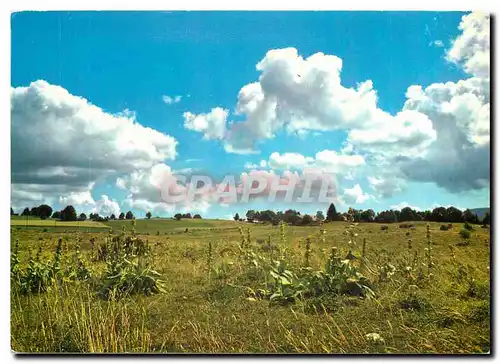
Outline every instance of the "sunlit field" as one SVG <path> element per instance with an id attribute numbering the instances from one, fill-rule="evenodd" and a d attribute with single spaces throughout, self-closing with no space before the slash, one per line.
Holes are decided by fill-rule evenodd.
<path id="1" fill-rule="evenodd" d="M 469 238 L 462 233 L 463 224 L 455 224 L 448 230 L 441 230 L 441 224 L 424 222 L 395 224 L 333 222 L 318 226 L 265 225 L 221 220 L 157 220 L 107 222 L 112 232 L 55 232 L 12 227 L 11 308 L 12 349 L 19 352 L 102 352 L 289 353 L 484 353 L 490 351 L 490 245 L 489 230 L 478 225 L 471 226 Z"/>

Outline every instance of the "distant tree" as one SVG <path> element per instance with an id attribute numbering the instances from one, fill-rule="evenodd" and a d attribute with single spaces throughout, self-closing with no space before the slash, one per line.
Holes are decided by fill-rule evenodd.
<path id="1" fill-rule="evenodd" d="M 464 222 L 468 222 L 473 224 L 477 224 L 479 223 L 479 219 L 477 215 L 473 213 L 470 209 L 466 209 L 463 213 L 463 220 Z"/>
<path id="2" fill-rule="evenodd" d="M 446 211 L 445 218 L 446 222 L 462 222 L 463 220 L 463 215 L 462 211 L 452 206 L 451 206 L 446 209 Z"/>
<path id="3" fill-rule="evenodd" d="M 77 220 L 77 216 L 75 208 L 71 205 L 67 206 L 61 211 L 61 220 L 66 221 L 75 221 Z"/>
<path id="4" fill-rule="evenodd" d="M 200 214 L 196 214 L 192 217 L 195 219 L 202 219 L 201 215 Z"/>
<path id="5" fill-rule="evenodd" d="M 373 222 L 375 219 L 375 213 L 372 209 L 368 209 L 361 212 L 361 221 L 368 222 Z"/>
<path id="6" fill-rule="evenodd" d="M 331 203 L 327 211 L 327 214 L 326 221 L 336 221 L 340 218 L 339 217 L 334 204 L 332 203 Z"/>
<path id="7" fill-rule="evenodd" d="M 387 211 L 382 211 L 377 214 L 375 220 L 376 222 L 387 223 L 393 223 L 397 221 L 396 214 L 394 210 L 385 210 Z"/>
<path id="8" fill-rule="evenodd" d="M 307 214 L 305 214 L 302 218 L 302 222 L 301 220 L 302 225 L 308 225 L 312 223 L 313 221 L 312 216 Z"/>
<path id="9" fill-rule="evenodd" d="M 235 221 L 239 221 L 240 219 L 240 217 L 238 213 L 236 213 L 233 218 Z"/>
<path id="10" fill-rule="evenodd" d="M 490 213 L 487 211 L 484 216 L 482 223 L 485 225 L 490 225 L 491 221 L 489 220 L 491 220 Z"/>
<path id="11" fill-rule="evenodd" d="M 189 213 L 184 213 L 186 214 L 182 214 L 182 218 L 190 218 L 188 219 L 192 218 L 191 214 Z"/>
<path id="12" fill-rule="evenodd" d="M 422 220 L 427 221 L 431 221 L 432 213 L 430 210 L 424 210 L 426 211 L 420 212 L 420 213 L 422 217 Z"/>
<path id="13" fill-rule="evenodd" d="M 399 216 L 398 221 L 402 222 L 409 221 L 415 221 L 415 217 L 416 213 L 415 212 L 412 208 L 408 207 L 404 207 L 400 212 Z"/>
<path id="14" fill-rule="evenodd" d="M 302 224 L 302 218 L 300 212 L 299 212 L 295 210 L 290 209 L 286 210 L 283 216 L 283 221 L 293 225 L 299 225 L 301 222 Z"/>
<path id="15" fill-rule="evenodd" d="M 81 221 L 85 221 L 87 218 L 86 214 L 85 213 L 81 213 L 79 216 L 79 220 Z"/>
<path id="16" fill-rule="evenodd" d="M 14 215 L 14 211 L 11 206 L 10 210 L 10 214 L 11 216 Z"/>
<path id="17" fill-rule="evenodd" d="M 130 211 L 129 210 L 126 214 L 125 218 L 128 220 L 130 220 L 134 218 L 134 216 L 132 212 Z"/>
<path id="18" fill-rule="evenodd" d="M 256 219 L 256 214 L 255 210 L 248 210 L 246 214 L 247 221 L 252 222 Z"/>
<path id="19" fill-rule="evenodd" d="M 325 219 L 324 215 L 322 211 L 317 211 L 316 214 L 316 220 L 321 221 L 323 221 Z"/>
<path id="20" fill-rule="evenodd" d="M 349 208 L 347 214 L 349 216 L 355 221 L 353 222 L 358 222 L 362 221 L 362 210 L 352 209 L 354 208 Z M 340 220 L 340 218 L 337 219 Z"/>
<path id="21" fill-rule="evenodd" d="M 38 207 L 33 207 L 30 212 L 31 217 L 32 216 L 37 216 L 38 218 L 39 214 L 39 210 Z"/>
<path id="22" fill-rule="evenodd" d="M 119 220 L 123 220 L 125 217 L 125 215 L 122 211 L 119 216 Z"/>
<path id="23" fill-rule="evenodd" d="M 50 217 L 52 214 L 53 210 L 49 205 L 43 204 L 39 206 L 37 210 L 38 212 L 38 216 L 43 220 Z"/>
<path id="24" fill-rule="evenodd" d="M 148 218 L 146 219 L 151 219 L 152 214 L 150 213 L 152 212 L 147 212 L 146 217 Z"/>
<path id="25" fill-rule="evenodd" d="M 174 218 L 177 220 L 181 220 L 182 216 L 182 214 L 178 213 L 174 215 Z"/>
<path id="26" fill-rule="evenodd" d="M 265 211 L 258 212 L 256 215 L 256 219 L 260 221 L 274 223 L 276 220 L 277 222 L 277 216 L 275 212 L 271 210 L 263 210 Z"/>
<path id="27" fill-rule="evenodd" d="M 56 211 L 52 214 L 52 218 L 55 219 L 60 219 L 61 217 L 61 211 Z"/>
<path id="28" fill-rule="evenodd" d="M 116 218 L 115 214 L 111 214 L 110 219 L 112 220 L 116 220 Z"/>
<path id="29" fill-rule="evenodd" d="M 21 214 L 21 216 L 29 216 L 30 214 L 30 209 L 27 207 L 26 207 Z"/>
<path id="30" fill-rule="evenodd" d="M 447 218 L 447 211 L 445 207 L 437 207 L 433 209 L 431 214 L 430 221 L 439 222 L 446 222 Z"/>

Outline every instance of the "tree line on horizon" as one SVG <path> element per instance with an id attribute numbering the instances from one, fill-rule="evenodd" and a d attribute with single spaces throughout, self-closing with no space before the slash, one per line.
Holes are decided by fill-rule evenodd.
<path id="1" fill-rule="evenodd" d="M 490 224 L 491 217 L 488 211 L 482 220 L 469 209 L 462 211 L 452 206 L 448 207 L 437 207 L 432 210 L 418 211 L 410 207 L 406 207 L 400 210 L 384 210 L 376 213 L 371 209 L 364 210 L 350 208 L 347 212 L 341 213 L 337 212 L 335 205 L 331 203 L 326 213 L 326 218 L 323 211 L 317 211 L 314 217 L 308 214 L 301 214 L 298 210 L 289 209 L 285 211 L 261 210 L 248 210 L 245 216 L 248 222 L 265 222 L 276 224 L 282 221 L 292 225 L 308 225 L 318 222 L 345 221 L 351 218 L 356 222 L 367 222 L 390 223 L 412 221 L 421 221 L 455 223 L 466 222 L 476 224 Z M 46 203 L 30 209 L 26 207 L 20 215 L 37 217 L 43 220 L 49 218 L 58 219 L 62 221 L 84 221 L 88 219 L 93 221 L 126 220 L 135 219 L 134 214 L 130 211 L 120 213 L 118 217 L 114 214 L 104 217 L 96 213 L 90 213 L 88 217 L 84 212 L 78 215 L 74 207 L 70 204 L 60 211 L 55 211 Z M 196 213 L 193 217 L 190 213 L 178 213 L 173 216 L 174 220 L 189 219 L 202 219 L 201 215 Z M 238 213 L 233 218 L 237 221 L 244 221 Z M 151 219 L 152 213 L 147 211 L 146 218 Z M 16 215 L 12 208 L 11 215 Z"/>
<path id="2" fill-rule="evenodd" d="M 50 205 L 43 204 L 39 206 L 31 208 L 26 207 L 22 212 L 19 216 L 27 216 L 36 217 L 44 220 L 48 218 L 57 219 L 63 221 L 83 221 L 87 220 L 97 221 L 120 220 L 128 220 L 135 219 L 134 215 L 130 210 L 126 213 L 122 212 L 116 217 L 115 213 L 105 217 L 101 216 L 97 213 L 90 213 L 88 217 L 85 213 L 77 214 L 76 209 L 71 205 L 66 206 L 63 210 L 58 211 L 54 211 Z M 179 220 L 189 218 L 200 219 L 202 218 L 200 214 L 196 214 L 193 216 L 189 213 L 182 214 L 178 213 L 173 216 L 174 219 Z M 151 219 L 152 215 L 152 212 L 146 212 L 146 219 Z M 11 216 L 19 215 L 15 213 L 11 206 Z"/>
<path id="3" fill-rule="evenodd" d="M 452 206 L 448 207 L 437 207 L 432 210 L 418 211 L 410 207 L 406 207 L 400 210 L 386 210 L 376 213 L 371 209 L 364 210 L 350 208 L 347 212 L 341 213 L 337 212 L 335 205 L 331 203 L 328 209 L 325 217 L 323 211 L 317 211 L 314 219 L 312 215 L 306 214 L 302 215 L 299 211 L 290 209 L 285 211 L 281 211 L 275 212 L 271 210 L 248 210 L 246 214 L 246 220 L 249 222 L 266 222 L 277 224 L 281 221 L 294 225 L 307 225 L 318 222 L 346 221 L 351 218 L 355 222 L 366 222 L 389 223 L 412 221 L 423 221 L 449 223 L 457 223 L 466 222 L 476 224 L 490 224 L 490 213 L 487 212 L 482 220 L 474 213 L 469 209 L 462 211 Z M 235 220 L 242 220 L 237 213 L 234 217 Z"/>
<path id="4" fill-rule="evenodd" d="M 65 208 L 59 211 L 54 211 L 48 204 L 44 204 L 31 208 L 26 207 L 19 216 L 24 216 L 37 217 L 43 220 L 48 218 L 57 219 L 63 221 L 82 221 L 89 220 L 96 221 L 121 220 L 127 219 L 128 220 L 135 218 L 131 210 L 125 213 L 121 212 L 118 217 L 114 214 L 105 217 L 101 216 L 97 213 L 90 213 L 88 217 L 85 213 L 80 213 L 78 216 L 76 209 L 71 205 L 66 206 Z M 16 215 L 11 207 L 11 216 Z"/>

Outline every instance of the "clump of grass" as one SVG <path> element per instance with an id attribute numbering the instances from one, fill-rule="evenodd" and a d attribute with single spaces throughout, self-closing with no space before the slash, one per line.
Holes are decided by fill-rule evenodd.
<path id="1" fill-rule="evenodd" d="M 470 231 L 474 231 L 475 230 L 473 226 L 473 225 L 466 221 L 464 224 L 463 228 L 466 230 Z"/>
<path id="2" fill-rule="evenodd" d="M 470 230 L 464 229 L 462 229 L 459 234 L 461 238 L 466 239 L 470 239 L 471 235 L 471 234 Z"/>

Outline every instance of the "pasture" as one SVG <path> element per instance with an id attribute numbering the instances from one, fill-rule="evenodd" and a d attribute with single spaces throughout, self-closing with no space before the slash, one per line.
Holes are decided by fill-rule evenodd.
<path id="1" fill-rule="evenodd" d="M 171 353 L 483 353 L 490 351 L 490 231 L 476 224 L 466 240 L 460 234 L 464 224 L 454 224 L 450 230 L 440 230 L 440 224 L 417 222 L 408 227 L 392 224 L 362 223 L 353 225 L 342 222 L 327 223 L 322 226 L 277 226 L 218 220 L 181 220 L 154 219 L 148 220 L 105 222 L 114 232 L 81 231 L 64 233 L 12 227 L 11 306 L 11 348 L 18 352 L 148 352 Z M 123 268 L 128 262 L 119 257 L 120 251 L 132 261 L 129 268 Z M 108 271 L 112 269 L 120 271 L 120 283 Z M 113 258 L 111 241 L 126 248 L 115 247 Z M 131 243 L 137 249 L 127 253 Z"/>

